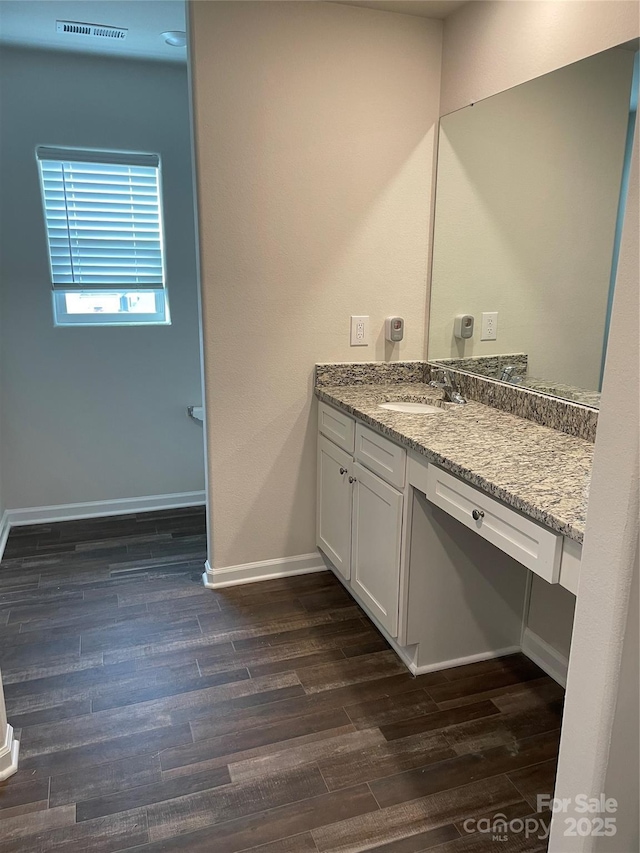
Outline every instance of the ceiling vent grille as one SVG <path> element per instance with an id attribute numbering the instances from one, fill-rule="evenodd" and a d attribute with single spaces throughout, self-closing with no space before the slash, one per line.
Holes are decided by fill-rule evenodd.
<path id="1" fill-rule="evenodd" d="M 56 22 L 56 32 L 64 34 L 78 35 L 110 39 L 115 40 L 122 40 L 126 38 L 128 30 L 125 28 L 121 28 L 74 21 L 59 21 Z"/>

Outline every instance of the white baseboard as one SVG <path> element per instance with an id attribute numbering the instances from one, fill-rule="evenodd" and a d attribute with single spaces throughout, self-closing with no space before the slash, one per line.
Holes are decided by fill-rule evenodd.
<path id="1" fill-rule="evenodd" d="M 421 666 L 417 664 L 415 660 L 418 649 L 417 645 L 403 646 L 390 636 L 364 602 L 357 597 L 352 589 L 327 558 L 327 564 L 338 579 L 360 607 L 364 610 L 369 618 L 410 672 L 415 676 L 421 675 L 426 673 L 505 656 L 520 652 L 522 647 L 515 645 L 496 650 L 488 651 L 454 659 L 449 659 Z"/>
<path id="2" fill-rule="evenodd" d="M 16 772 L 18 767 L 19 741 L 15 738 L 14 729 L 10 724 L 6 724 L 6 728 L 4 734 L 4 739 L 0 747 L 0 781 L 4 781 Z"/>
<path id="3" fill-rule="evenodd" d="M 532 660 L 552 678 L 564 687 L 566 687 L 568 664 L 568 659 L 529 628 L 525 628 L 522 637 L 522 652 Z"/>
<path id="4" fill-rule="evenodd" d="M 7 511 L 5 511 L 0 518 L 0 560 L 2 560 L 3 554 L 10 531 L 10 526 Z"/>
<path id="5" fill-rule="evenodd" d="M 3 524 L 6 515 L 8 527 L 48 523 L 96 517 L 104 517 L 202 505 L 206 503 L 205 491 L 195 491 L 162 495 L 145 496 L 112 500 L 12 509 L 6 510 L 3 516 Z"/>
<path id="6" fill-rule="evenodd" d="M 212 569 L 208 561 L 205 564 L 205 571 L 203 575 L 203 582 L 205 587 L 214 589 L 290 576 L 326 571 L 326 567 L 319 554 L 315 552 L 286 558 L 274 559 L 216 569 Z"/>
<path id="7" fill-rule="evenodd" d="M 367 614 L 392 649 L 413 675 L 419 674 L 417 666 L 415 662 L 415 656 L 417 653 L 417 646 L 412 646 L 404 647 L 400 645 L 392 638 L 388 634 L 371 615 L 367 610 Z M 363 605 L 359 602 L 360 606 Z"/>
<path id="8" fill-rule="evenodd" d="M 515 654 L 521 652 L 521 648 L 518 644 L 500 649 L 487 651 L 457 658 L 419 666 L 413 665 L 409 667 L 413 674 L 418 675 L 424 674 L 429 672 L 442 670 L 470 664 Z"/>
<path id="9" fill-rule="evenodd" d="M 418 665 L 415 660 L 419 649 L 416 645 L 408 646 L 402 646 L 393 638 L 386 631 L 362 601 L 358 599 L 357 602 L 365 611 L 387 642 L 406 666 L 413 676 L 417 676 L 432 672 L 510 655 L 521 651 L 520 645 L 515 645 L 496 650 L 491 650 L 453 659 L 448 659 L 424 665 Z"/>
<path id="10" fill-rule="evenodd" d="M 406 647 L 399 645 L 395 639 L 391 637 L 372 615 L 361 601 L 357 601 L 359 605 L 365 609 L 369 617 L 374 623 L 387 642 L 406 666 L 413 676 L 417 676 L 432 672 L 461 666 L 495 658 L 506 656 L 520 652 L 520 645 L 515 645 L 497 650 L 493 650 L 457 658 L 444 660 L 424 665 L 418 665 L 415 660 L 418 649 L 415 645 Z"/>

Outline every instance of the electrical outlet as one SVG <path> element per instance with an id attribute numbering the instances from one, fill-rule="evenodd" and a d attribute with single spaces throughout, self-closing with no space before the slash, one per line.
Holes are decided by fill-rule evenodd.
<path id="1" fill-rule="evenodd" d="M 497 340 L 498 312 L 482 312 L 481 339 L 482 341 Z"/>
<path id="2" fill-rule="evenodd" d="M 352 315 L 350 319 L 350 346 L 369 346 L 369 316 L 354 316 Z"/>

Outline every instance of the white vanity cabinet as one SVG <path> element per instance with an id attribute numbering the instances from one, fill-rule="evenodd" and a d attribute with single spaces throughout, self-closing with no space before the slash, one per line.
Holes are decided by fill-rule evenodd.
<path id="1" fill-rule="evenodd" d="M 351 557 L 351 542 L 352 484 L 348 481 L 352 474 L 354 462 L 352 457 L 327 438 L 321 434 L 318 441 L 317 492 L 317 512 L 316 527 L 317 545 L 326 555 L 343 578 L 348 581 L 350 577 Z"/>
<path id="2" fill-rule="evenodd" d="M 397 637 L 403 502 L 403 495 L 357 462 L 354 469 L 352 524 L 351 585 L 357 595 L 392 637 Z"/>
<path id="3" fill-rule="evenodd" d="M 356 426 L 353 419 L 321 403 L 319 413 L 317 506 L 317 545 L 358 599 L 392 638 L 397 636 L 404 495 L 392 483 L 405 482 L 406 451 L 361 425 Z M 373 472 L 371 468 L 382 471 L 387 481 Z"/>
<path id="4" fill-rule="evenodd" d="M 317 545 L 327 562 L 415 674 L 523 650 L 532 572 L 550 584 L 564 586 L 575 593 L 580 567 L 580 546 L 427 460 L 423 456 L 396 443 L 339 410 L 320 402 L 317 462 Z"/>

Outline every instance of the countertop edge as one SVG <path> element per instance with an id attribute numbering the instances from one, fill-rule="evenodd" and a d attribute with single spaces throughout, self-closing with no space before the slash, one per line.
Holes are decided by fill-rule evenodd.
<path id="1" fill-rule="evenodd" d="M 583 542 L 584 532 L 561 518 L 528 503 L 509 491 L 491 482 L 453 461 L 433 451 L 363 412 L 328 393 L 324 388 L 316 386 L 314 390 L 318 399 L 352 416 L 386 437 L 415 452 L 472 485 L 519 511 L 530 518 L 580 544 Z"/>

